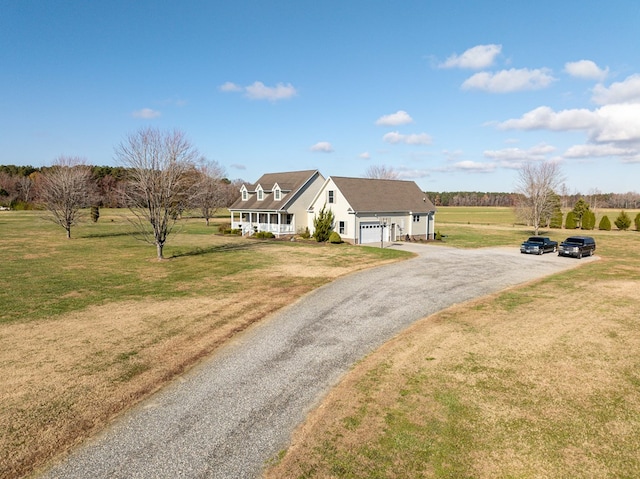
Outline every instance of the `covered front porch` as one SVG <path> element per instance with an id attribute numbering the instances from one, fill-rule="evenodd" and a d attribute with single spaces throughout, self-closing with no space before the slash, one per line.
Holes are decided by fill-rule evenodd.
<path id="1" fill-rule="evenodd" d="M 260 231 L 272 232 L 275 236 L 292 235 L 296 233 L 294 215 L 286 212 L 269 212 L 231 211 L 231 228 L 240 230 L 243 236 L 247 235 L 249 236 Z"/>

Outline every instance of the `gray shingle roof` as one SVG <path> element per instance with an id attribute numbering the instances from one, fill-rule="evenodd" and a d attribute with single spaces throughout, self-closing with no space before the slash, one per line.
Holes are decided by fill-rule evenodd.
<path id="1" fill-rule="evenodd" d="M 411 181 L 341 177 L 330 176 L 333 181 L 355 212 L 401 212 L 424 213 L 437 210 L 434 205 L 420 189 L 416 183 Z"/>
<path id="2" fill-rule="evenodd" d="M 267 173 L 262 176 L 253 184 L 245 184 L 246 189 L 251 193 L 245 202 L 241 197 L 228 209 L 259 210 L 267 210 L 274 211 L 285 209 L 290 201 L 294 198 L 295 194 L 310 180 L 316 175 L 319 175 L 318 170 L 306 170 L 301 171 L 274 173 Z M 274 200 L 273 187 L 277 184 L 283 192 L 281 200 Z M 265 193 L 263 200 L 259 202 L 255 193 L 258 186 L 261 186 Z"/>

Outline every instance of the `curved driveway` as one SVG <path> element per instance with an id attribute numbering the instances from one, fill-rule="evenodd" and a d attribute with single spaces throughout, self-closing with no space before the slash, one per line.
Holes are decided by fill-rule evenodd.
<path id="1" fill-rule="evenodd" d="M 341 278 L 315 291 L 240 335 L 206 361 L 121 417 L 110 427 L 41 477 L 46 478 L 259 478 L 264 464 L 287 445 L 293 430 L 326 393 L 354 363 L 417 320 L 451 305 L 572 267 L 592 259 L 575 260 L 550 254 L 542 256 L 522 255 L 516 250 L 497 248 L 474 250 L 463 250 L 431 245 L 402 244 L 393 247 L 417 251 L 420 255 L 414 259 L 364 271 Z"/>

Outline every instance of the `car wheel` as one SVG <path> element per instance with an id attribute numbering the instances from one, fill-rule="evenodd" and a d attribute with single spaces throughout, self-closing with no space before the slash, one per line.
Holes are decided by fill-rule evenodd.
<path id="1" fill-rule="evenodd" d="M 579 251 L 577 255 L 577 259 L 581 259 L 582 257 L 582 251 Z"/>
<path id="2" fill-rule="evenodd" d="M 554 245 L 553 250 L 554 253 L 557 252 L 557 246 L 555 246 Z"/>

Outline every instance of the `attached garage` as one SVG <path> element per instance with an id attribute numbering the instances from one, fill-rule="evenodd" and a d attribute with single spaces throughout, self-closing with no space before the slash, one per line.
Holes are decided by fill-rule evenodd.
<path id="1" fill-rule="evenodd" d="M 317 214 L 325 207 L 333 212 L 335 226 L 343 240 L 357 244 L 375 244 L 388 243 L 409 238 L 413 240 L 433 239 L 435 207 L 414 181 L 362 178 L 328 177 L 308 208 L 308 224 L 312 225 Z"/>
<path id="2" fill-rule="evenodd" d="M 368 243 L 376 243 L 381 241 L 381 228 L 383 227 L 380 223 L 376 222 L 365 222 L 360 224 L 359 244 Z M 388 227 L 384 227 L 384 241 L 387 242 L 389 241 L 389 231 Z"/>

